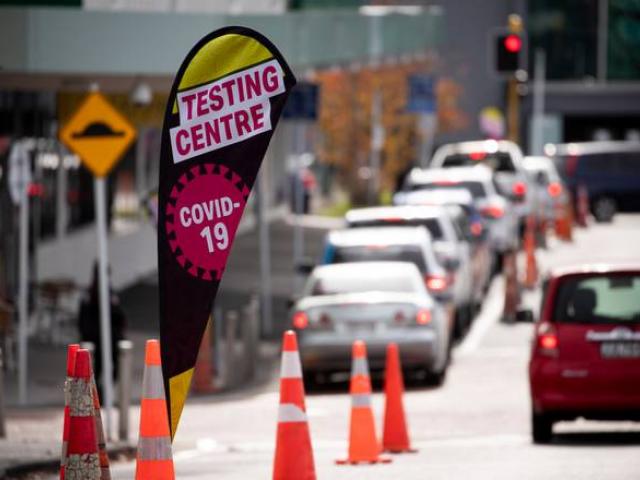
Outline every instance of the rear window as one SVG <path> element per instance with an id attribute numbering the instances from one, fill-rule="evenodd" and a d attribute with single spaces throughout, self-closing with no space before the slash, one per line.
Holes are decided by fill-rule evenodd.
<path id="1" fill-rule="evenodd" d="M 403 261 L 413 263 L 421 273 L 427 271 L 422 250 L 418 246 L 410 245 L 372 245 L 370 246 L 361 246 L 335 247 L 333 257 L 330 262 L 331 263 L 359 262 L 368 261 Z"/>
<path id="2" fill-rule="evenodd" d="M 391 220 L 383 219 L 374 219 L 355 223 L 350 225 L 351 228 L 367 227 L 396 226 L 400 225 L 405 226 L 425 226 L 434 240 L 439 240 L 443 238 L 443 233 L 439 221 L 435 218 L 430 218 L 426 219 L 395 219 Z"/>
<path id="3" fill-rule="evenodd" d="M 485 188 L 482 182 L 470 181 L 463 181 L 459 182 L 437 182 L 425 184 L 414 184 L 410 187 L 412 191 L 450 190 L 467 189 L 474 199 L 483 198 L 487 196 Z"/>
<path id="4" fill-rule="evenodd" d="M 401 275 L 387 272 L 385 275 L 371 275 L 367 276 L 351 275 L 333 275 L 322 278 L 312 278 L 307 289 L 310 295 L 316 296 L 374 291 L 414 293 L 418 291 L 414 276 L 405 274 Z"/>
<path id="5" fill-rule="evenodd" d="M 570 278 L 564 281 L 560 287 L 556 303 L 555 318 L 557 322 L 566 323 L 635 323 L 640 322 L 640 275 L 634 274 L 625 274 L 621 275 L 602 275 L 591 277 Z"/>
<path id="6" fill-rule="evenodd" d="M 494 171 L 509 172 L 515 172 L 516 170 L 510 154 L 506 152 L 497 152 L 493 153 L 481 152 L 474 152 L 465 154 L 459 153 L 447 156 L 442 163 L 443 167 L 471 166 L 479 164 L 485 165 Z"/>

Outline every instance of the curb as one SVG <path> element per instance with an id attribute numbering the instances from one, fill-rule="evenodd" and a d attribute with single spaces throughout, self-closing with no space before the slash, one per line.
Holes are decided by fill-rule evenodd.
<path id="1" fill-rule="evenodd" d="M 0 466 L 0 479 L 18 479 L 33 472 L 57 472 L 60 467 L 60 457 L 30 461 L 10 466 L 3 469 Z M 113 461 L 122 456 L 135 457 L 136 451 L 136 446 L 128 443 L 126 444 L 118 444 L 108 449 L 109 459 Z"/>

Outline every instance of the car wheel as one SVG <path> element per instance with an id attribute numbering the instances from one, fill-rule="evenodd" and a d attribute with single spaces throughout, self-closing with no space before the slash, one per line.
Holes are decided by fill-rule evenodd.
<path id="1" fill-rule="evenodd" d="M 425 385 L 430 386 L 440 386 L 444 384 L 446 377 L 447 369 L 446 367 L 441 370 L 443 371 L 435 372 L 427 369 L 424 380 Z"/>
<path id="2" fill-rule="evenodd" d="M 604 196 L 598 198 L 594 201 L 592 206 L 593 214 L 596 220 L 597 221 L 602 223 L 605 222 L 611 222 L 617 210 L 617 206 L 615 200 L 609 197 Z"/>
<path id="3" fill-rule="evenodd" d="M 553 422 L 549 416 L 541 413 L 532 412 L 532 432 L 533 442 L 537 444 L 548 444 L 552 438 L 552 432 Z"/>

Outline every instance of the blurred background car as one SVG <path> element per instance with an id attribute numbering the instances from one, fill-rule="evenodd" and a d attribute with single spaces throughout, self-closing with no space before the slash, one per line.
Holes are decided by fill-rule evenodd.
<path id="1" fill-rule="evenodd" d="M 556 210 L 558 206 L 564 206 L 569 200 L 568 193 L 554 163 L 550 158 L 543 156 L 528 156 L 524 158 L 523 165 L 530 177 L 532 186 L 531 197 L 532 212 L 540 220 L 544 219 L 549 222 L 555 221 L 556 216 Z"/>
<path id="2" fill-rule="evenodd" d="M 406 226 L 390 228 L 363 228 L 344 230 L 335 230 L 328 233 L 323 256 L 323 264 L 371 261 L 403 261 L 413 263 L 421 273 L 425 286 L 436 299 L 446 305 L 451 303 L 453 296 L 453 280 L 436 256 L 432 239 L 428 231 L 424 227 Z"/>
<path id="3" fill-rule="evenodd" d="M 497 258 L 496 266 L 500 265 L 500 259 L 503 254 L 516 248 L 519 242 L 518 233 L 518 221 L 517 212 L 512 207 L 512 203 L 499 193 L 494 182 L 492 170 L 480 165 L 472 167 L 458 167 L 442 169 L 413 169 L 406 180 L 404 192 L 424 192 L 446 190 L 457 190 L 464 189 L 472 196 L 474 204 L 484 219 L 488 230 L 489 243 Z M 417 194 L 413 198 L 405 197 L 405 201 L 418 202 Z"/>
<path id="4" fill-rule="evenodd" d="M 482 140 L 447 144 L 443 145 L 436 150 L 430 162 L 430 168 L 444 168 L 479 165 L 483 165 L 489 168 L 494 174 L 494 179 L 498 192 L 513 202 L 513 207 L 516 212 L 519 221 L 520 233 L 524 230 L 525 219 L 531 211 L 530 181 L 522 164 L 523 154 L 518 144 L 507 140 Z"/>
<path id="5" fill-rule="evenodd" d="M 529 367 L 532 407 L 532 431 L 534 443 L 546 443 L 551 440 L 553 423 L 562 420 L 572 420 L 580 417 L 597 420 L 640 420 L 640 266 L 579 265 L 552 272 L 546 284 L 540 317 L 537 323 Z"/>
<path id="6" fill-rule="evenodd" d="M 640 211 L 640 141 L 599 141 L 597 142 L 585 142 L 551 145 L 547 147 L 547 153 L 552 156 L 557 167 L 575 201 L 578 187 L 583 185 L 587 189 L 592 213 L 598 222 L 610 222 L 617 211 Z"/>
<path id="7" fill-rule="evenodd" d="M 472 272 L 471 251 L 470 245 L 457 226 L 453 224 L 452 212 L 443 206 L 406 206 L 404 207 L 375 207 L 351 210 L 347 212 L 345 218 L 349 228 L 395 226 L 404 225 L 425 227 L 430 233 L 436 255 L 441 264 L 445 267 L 453 283 L 453 299 L 456 310 L 456 321 L 455 336 L 459 337 L 469 326 L 477 305 L 474 297 Z"/>
<path id="8" fill-rule="evenodd" d="M 360 262 L 320 266 L 315 268 L 306 282 L 302 298 L 294 304 L 291 314 L 291 322 L 298 335 L 302 366 L 306 379 L 337 372 L 349 372 L 351 365 L 351 347 L 354 340 L 363 340 L 367 343 L 369 365 L 373 372 L 380 372 L 384 367 L 386 346 L 390 341 L 398 344 L 403 367 L 408 371 L 418 371 L 429 384 L 441 384 L 444 380 L 449 361 L 450 339 L 447 315 L 443 307 L 431 297 L 426 288 L 420 272 L 412 262 Z"/>

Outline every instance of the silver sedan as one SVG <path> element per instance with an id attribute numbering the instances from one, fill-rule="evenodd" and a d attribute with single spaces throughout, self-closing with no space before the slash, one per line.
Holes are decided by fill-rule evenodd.
<path id="1" fill-rule="evenodd" d="M 419 370 L 430 384 L 439 384 L 443 382 L 448 364 L 450 343 L 449 321 L 445 311 L 429 294 L 416 266 L 407 262 L 359 262 L 327 265 L 316 267 L 307 281 L 302 298 L 295 303 L 291 313 L 291 321 L 298 334 L 303 369 L 308 376 L 318 373 L 346 372 L 350 370 L 352 342 L 359 339 L 367 343 L 370 367 L 375 371 L 384 369 L 385 349 L 389 342 L 396 342 L 399 347 L 403 368 L 410 370 Z"/>

